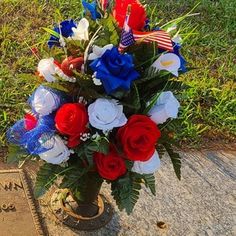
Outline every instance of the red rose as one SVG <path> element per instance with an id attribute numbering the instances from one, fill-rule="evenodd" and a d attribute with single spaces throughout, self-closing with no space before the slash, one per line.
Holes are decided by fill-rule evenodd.
<path id="1" fill-rule="evenodd" d="M 155 146 L 157 141 L 160 137 L 161 134 L 155 123 L 147 116 L 143 115 L 132 115 L 129 119 L 125 126 L 122 127 L 118 130 L 117 137 L 122 146 L 123 151 L 127 159 L 134 161 L 145 161 L 149 160 L 152 156 L 155 150 Z"/>
<path id="2" fill-rule="evenodd" d="M 110 180 L 115 180 L 126 173 L 126 167 L 124 159 L 120 156 L 118 154 L 114 148 L 112 147 L 110 147 L 110 152 L 106 155 L 102 153 L 95 153 L 94 156 L 94 161 L 97 167 L 98 173 L 104 178 Z"/>
<path id="3" fill-rule="evenodd" d="M 113 15 L 114 17 L 118 23 L 119 27 L 123 28 L 124 23 L 127 13 L 127 9 L 129 5 L 131 6 L 131 10 L 128 25 L 134 30 L 141 30 L 144 28 L 147 17 L 145 9 L 138 0 L 117 0 L 113 10 Z"/>
<path id="4" fill-rule="evenodd" d="M 69 147 L 73 147 L 77 146 L 80 142 L 80 137 L 81 133 L 84 133 L 87 129 L 86 124 L 87 126 L 88 120 L 88 115 L 85 106 L 81 104 L 77 103 L 69 103 L 65 104 L 57 111 L 55 119 L 56 127 L 61 134 L 67 135 L 69 136 L 68 145 Z"/>

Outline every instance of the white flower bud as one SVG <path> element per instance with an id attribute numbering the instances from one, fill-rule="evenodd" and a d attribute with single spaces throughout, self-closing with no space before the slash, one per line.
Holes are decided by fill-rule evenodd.
<path id="1" fill-rule="evenodd" d="M 161 124 L 165 122 L 168 118 L 177 118 L 178 110 L 180 106 L 180 105 L 177 99 L 176 99 L 171 91 L 166 91 L 168 92 L 162 92 L 158 99 L 156 103 L 148 113 L 148 114 L 153 121 L 157 124 Z"/>
<path id="2" fill-rule="evenodd" d="M 131 171 L 134 172 L 141 174 L 151 174 L 155 172 L 156 170 L 160 168 L 160 160 L 157 151 L 155 151 L 153 155 L 149 160 L 144 162 L 140 161 L 135 161 Z"/>

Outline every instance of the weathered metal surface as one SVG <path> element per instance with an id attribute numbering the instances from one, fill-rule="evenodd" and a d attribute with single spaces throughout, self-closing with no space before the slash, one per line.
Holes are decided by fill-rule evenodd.
<path id="1" fill-rule="evenodd" d="M 76 212 L 80 206 L 75 201 L 70 193 L 68 189 L 58 189 L 53 193 L 50 203 L 51 209 L 56 217 L 64 224 L 72 228 L 79 230 L 89 231 L 96 230 L 105 226 L 109 222 L 112 220 L 113 210 L 110 204 L 103 195 L 98 195 L 98 201 L 94 202 L 98 208 L 98 212 L 94 215 L 90 217 L 85 217 Z M 62 195 L 66 196 L 65 199 L 62 199 Z"/>
<path id="2" fill-rule="evenodd" d="M 28 185 L 24 172 L 21 170 L 16 170 L 13 169 L 9 170 L 0 170 L 0 235 L 14 236 L 18 236 L 22 235 L 27 236 L 34 236 L 43 234 L 35 207 Z"/>

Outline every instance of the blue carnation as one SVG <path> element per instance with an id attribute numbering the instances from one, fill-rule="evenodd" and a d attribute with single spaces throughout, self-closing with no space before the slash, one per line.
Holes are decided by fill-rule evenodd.
<path id="1" fill-rule="evenodd" d="M 72 20 L 65 20 L 60 23 L 60 28 L 59 30 L 59 26 L 54 27 L 54 29 L 53 29 L 56 33 L 60 34 L 60 30 L 62 35 L 62 36 L 66 38 L 71 37 L 73 34 L 72 28 L 74 27 L 75 28 L 77 27 L 76 23 Z M 53 35 L 52 34 L 48 42 L 49 49 L 50 48 L 52 48 L 52 46 L 60 46 L 59 39 L 59 38 Z"/>
<path id="2" fill-rule="evenodd" d="M 110 50 L 106 50 L 106 51 L 102 56 L 102 57 L 95 60 L 90 64 L 90 66 L 95 73 L 96 71 L 96 78 L 101 80 L 102 83 L 108 95 L 114 92 L 119 89 L 129 90 L 131 85 L 132 81 L 137 79 L 140 76 L 138 72 L 134 70 L 133 58 L 131 55 L 127 54 L 120 54 L 117 47 L 114 47 Z"/>
<path id="3" fill-rule="evenodd" d="M 82 2 L 85 12 L 85 13 L 89 11 L 91 15 L 92 20 L 100 19 L 101 17 L 100 13 L 98 13 L 97 9 L 97 5 L 96 1 L 91 2 L 91 3 L 88 2 L 83 0 Z"/>

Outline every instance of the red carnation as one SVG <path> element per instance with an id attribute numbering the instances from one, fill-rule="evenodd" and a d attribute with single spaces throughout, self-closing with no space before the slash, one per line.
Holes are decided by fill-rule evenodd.
<path id="1" fill-rule="evenodd" d="M 96 165 L 98 172 L 100 175 L 102 177 L 109 180 L 115 180 L 126 173 L 126 167 L 124 159 L 120 156 L 118 154 L 114 147 L 111 146 L 110 148 L 110 152 L 106 155 L 102 153 L 95 153 L 94 156 L 94 161 Z"/>
<path id="2" fill-rule="evenodd" d="M 147 116 L 143 115 L 132 115 L 129 119 L 125 126 L 122 127 L 118 130 L 117 137 L 118 140 L 122 146 L 123 151 L 127 159 L 134 161 L 145 161 L 149 160 L 152 156 L 155 150 L 155 146 L 157 142 L 161 135 L 160 131 L 157 127 L 155 123 Z"/>
<path id="3" fill-rule="evenodd" d="M 69 147 L 73 147 L 77 146 L 80 142 L 80 137 L 82 133 L 86 132 L 87 128 L 86 126 L 88 122 L 88 115 L 85 106 L 81 104 L 77 103 L 68 103 L 66 104 L 65 104 L 57 111 L 55 119 L 56 127 L 61 134 L 67 135 L 69 136 L 68 145 Z"/>
<path id="4" fill-rule="evenodd" d="M 25 129 L 28 131 L 34 129 L 37 125 L 38 121 L 36 117 L 33 115 L 29 113 L 27 113 L 26 115 L 25 113 L 24 119 Z"/>
<path id="5" fill-rule="evenodd" d="M 125 19 L 127 14 L 127 10 L 129 5 L 131 6 L 131 10 L 128 25 L 134 30 L 141 30 L 144 28 L 147 17 L 145 9 L 138 0 L 117 0 L 113 10 L 113 15 L 116 20 L 118 23 L 119 27 L 123 27 Z"/>

